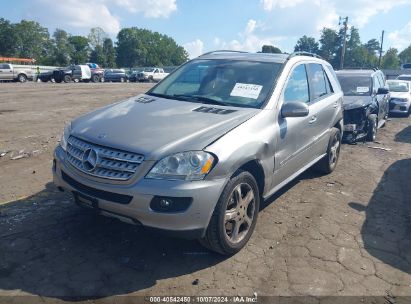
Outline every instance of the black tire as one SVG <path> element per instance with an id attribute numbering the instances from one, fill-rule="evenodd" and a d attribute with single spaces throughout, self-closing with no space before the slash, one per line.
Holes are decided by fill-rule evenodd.
<path id="1" fill-rule="evenodd" d="M 17 80 L 21 83 L 25 83 L 27 80 L 27 76 L 23 74 L 19 74 L 17 78 Z"/>
<path id="2" fill-rule="evenodd" d="M 210 221 L 204 238 L 199 240 L 200 244 L 209 249 L 223 255 L 232 255 L 238 252 L 246 245 L 254 230 L 257 221 L 260 202 L 259 190 L 255 178 L 249 172 L 243 171 L 238 171 L 236 175 L 232 177 L 225 187 L 217 203 Z M 231 225 L 231 229 L 235 229 L 234 226 L 238 225 L 238 230 L 235 235 L 239 237 L 238 242 L 231 242 L 230 237 L 227 233 L 227 224 Z M 237 189 L 240 189 L 241 196 L 243 196 L 240 200 L 235 203 L 235 197 L 238 197 Z M 247 197 L 251 190 L 253 195 L 249 203 L 244 201 Z M 227 212 L 234 215 L 234 219 L 226 220 Z M 236 208 L 227 210 L 227 208 L 235 204 Z M 239 231 L 242 226 L 246 226 L 247 230 Z M 247 191 L 245 196 L 242 195 L 242 191 Z M 235 233 L 232 230 L 231 234 Z"/>
<path id="3" fill-rule="evenodd" d="M 62 83 L 62 80 L 60 79 L 55 79 L 55 83 Z"/>
<path id="4" fill-rule="evenodd" d="M 96 74 L 94 74 L 91 79 L 92 82 L 95 83 L 100 82 L 100 76 Z"/>
<path id="5" fill-rule="evenodd" d="M 372 114 L 370 115 L 369 115 L 367 124 L 368 130 L 366 138 L 367 141 L 374 142 L 376 139 L 378 124 L 377 116 L 376 114 Z"/>
<path id="6" fill-rule="evenodd" d="M 46 82 L 51 81 L 49 79 L 41 78 L 39 79 L 43 82 Z"/>
<path id="7" fill-rule="evenodd" d="M 337 165 L 339 159 L 341 144 L 341 131 L 337 128 L 332 128 L 326 154 L 314 167 L 318 172 L 325 174 L 329 174 L 334 171 Z"/>
<path id="8" fill-rule="evenodd" d="M 71 82 L 72 80 L 71 76 L 69 75 L 65 75 L 63 79 L 64 82 L 67 83 Z"/>

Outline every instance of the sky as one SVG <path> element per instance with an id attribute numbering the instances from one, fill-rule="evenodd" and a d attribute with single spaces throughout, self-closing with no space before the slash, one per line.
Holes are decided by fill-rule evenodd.
<path id="1" fill-rule="evenodd" d="M 400 51 L 411 44 L 411 0 L 219 0 L 67 0 L 61 1 L 49 0 L 1 1 L 2 8 L 0 16 L 13 22 L 18 22 L 22 19 L 34 20 L 47 27 L 51 33 L 57 28 L 61 28 L 74 35 L 87 35 L 92 27 L 101 27 L 114 39 L 121 28 L 134 26 L 160 32 L 173 38 L 186 49 L 192 59 L 205 52 L 220 49 L 244 50 L 252 52 L 259 51 L 264 44 L 275 45 L 285 52 L 292 52 L 297 41 L 303 35 L 319 38 L 321 30 L 324 26 L 339 29 L 339 17 L 349 17 L 349 25 L 359 28 L 363 43 L 374 38 L 380 40 L 382 31 L 385 30 L 384 50 L 396 46 Z"/>

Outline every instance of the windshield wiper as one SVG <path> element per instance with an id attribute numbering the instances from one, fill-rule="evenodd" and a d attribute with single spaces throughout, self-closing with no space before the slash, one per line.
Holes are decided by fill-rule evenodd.
<path id="1" fill-rule="evenodd" d="M 192 100 L 207 104 L 221 105 L 224 106 L 232 106 L 231 104 L 227 103 L 217 100 L 207 97 L 199 95 L 191 95 L 179 94 L 175 94 L 177 95 L 172 95 L 176 98 L 181 98 L 185 100 Z"/>
<path id="2" fill-rule="evenodd" d="M 170 95 L 157 93 L 146 93 L 146 95 L 147 95 L 163 98 L 170 99 L 174 99 L 174 95 Z"/>

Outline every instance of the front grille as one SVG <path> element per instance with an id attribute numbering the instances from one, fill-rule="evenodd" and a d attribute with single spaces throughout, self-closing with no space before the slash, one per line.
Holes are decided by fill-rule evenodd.
<path id="1" fill-rule="evenodd" d="M 142 155 L 102 146 L 85 141 L 71 135 L 68 140 L 67 149 L 67 158 L 71 165 L 72 165 L 79 170 L 87 174 L 97 177 L 116 180 L 120 180 L 124 181 L 130 179 L 144 159 Z M 95 152 L 96 157 L 92 160 L 96 163 L 90 164 L 85 158 L 85 153 L 91 154 L 90 151 Z"/>
<path id="2" fill-rule="evenodd" d="M 361 108 L 355 108 L 357 109 L 345 110 L 344 113 L 344 124 L 363 124 L 366 120 L 366 116 L 365 109 Z"/>
<path id="3" fill-rule="evenodd" d="M 390 102 L 389 105 L 389 110 L 393 110 L 395 107 L 397 105 L 392 102 Z"/>

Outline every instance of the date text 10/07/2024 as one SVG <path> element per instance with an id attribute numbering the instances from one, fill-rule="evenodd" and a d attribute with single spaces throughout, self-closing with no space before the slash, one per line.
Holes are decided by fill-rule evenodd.
<path id="1" fill-rule="evenodd" d="M 151 303 L 257 303 L 258 301 L 256 296 L 252 297 L 244 296 L 234 296 L 230 297 L 222 296 L 196 296 L 192 297 L 188 296 L 163 296 L 157 297 L 149 297 L 148 300 Z"/>

